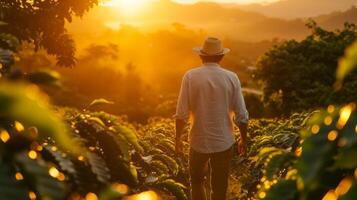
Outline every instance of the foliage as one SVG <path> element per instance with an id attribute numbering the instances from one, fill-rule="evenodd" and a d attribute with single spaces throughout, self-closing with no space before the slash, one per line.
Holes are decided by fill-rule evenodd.
<path id="1" fill-rule="evenodd" d="M 309 113 L 296 113 L 288 118 L 263 119 L 250 120 L 248 130 L 248 153 L 244 157 L 236 155 L 234 158 L 232 170 L 232 175 L 238 179 L 231 184 L 240 184 L 240 192 L 235 194 L 234 194 L 233 190 L 231 196 L 238 196 L 239 194 L 240 199 L 254 199 L 258 190 L 262 186 L 258 186 L 264 174 L 266 179 L 272 180 L 276 178 L 275 176 L 281 174 L 287 174 L 286 167 L 292 165 L 292 160 L 296 157 L 295 152 L 298 148 L 300 139 L 299 131 L 311 114 Z M 267 160 L 271 161 L 268 164 Z"/>
<path id="2" fill-rule="evenodd" d="M 39 94 L 33 86 L 12 85 L 1 81 L 0 96 L 0 106 L 2 111 L 0 115 L 0 167 L 3 172 L 1 176 L 1 182 L 2 198 L 7 199 L 15 199 L 29 196 L 42 198 L 61 199 L 65 197 L 58 194 L 65 194 L 66 190 L 63 183 L 53 178 L 54 174 L 50 172 L 55 170 L 55 176 L 59 176 L 57 169 L 52 168 L 51 165 L 38 158 L 38 151 L 42 147 L 38 144 L 49 137 L 56 139 L 57 145 L 69 150 L 75 155 L 80 149 L 69 136 L 66 127 L 60 119 L 53 113 L 44 100 L 43 96 Z"/>
<path id="3" fill-rule="evenodd" d="M 42 48 L 46 49 L 48 53 L 57 57 L 59 65 L 68 66 L 73 66 L 75 61 L 74 57 L 75 51 L 74 42 L 68 33 L 65 27 L 65 23 L 72 21 L 73 16 L 83 16 L 84 13 L 94 6 L 98 4 L 98 0 L 82 0 L 74 1 L 66 0 L 58 1 L 46 0 L 42 1 L 2 0 L 0 3 L 0 20 L 5 23 L 0 26 L 0 32 L 13 35 L 21 42 L 33 42 L 37 49 Z"/>
<path id="4" fill-rule="evenodd" d="M 187 199 L 187 188 L 175 180 L 185 181 L 183 174 L 183 161 L 173 155 L 173 135 L 167 135 L 167 139 L 159 144 L 153 144 L 154 138 L 141 138 L 141 143 L 145 143 L 151 150 L 145 152 L 139 142 L 133 126 L 118 118 L 103 112 L 93 113 L 85 110 L 81 112 L 73 109 L 53 108 L 47 102 L 48 97 L 42 93 L 38 87 L 25 81 L 40 84 L 51 84 L 57 81 L 56 73 L 47 72 L 41 72 L 14 79 L 10 69 L 9 73 L 2 72 L 0 91 L 0 148 L 0 171 L 5 172 L 0 176 L 1 182 L 2 199 L 23 199 L 29 197 L 43 199 L 61 199 L 91 196 L 101 196 L 105 198 L 112 199 L 141 192 L 147 190 L 154 190 L 163 195 L 170 196 L 175 196 L 179 199 Z M 112 103 L 104 99 L 96 99 L 87 108 L 97 105 Z"/>
<path id="5" fill-rule="evenodd" d="M 356 109 L 356 105 L 354 103 L 338 108 L 330 105 L 326 111 L 322 110 L 312 115 L 307 122 L 306 126 L 301 130 L 301 146 L 296 149 L 295 156 L 289 156 L 284 162 L 276 164 L 282 154 L 277 154 L 271 151 L 269 153 L 270 159 L 265 159 L 265 167 L 263 170 L 263 177 L 260 181 L 259 187 L 258 197 L 262 199 L 278 199 L 282 198 L 293 199 L 320 199 L 326 196 L 332 195 L 336 199 L 340 197 L 345 198 L 345 195 L 352 199 L 357 197 L 347 192 L 349 191 L 354 192 L 351 188 L 355 181 L 353 177 L 357 164 L 354 159 L 356 154 L 356 124 L 357 120 Z M 290 191 L 290 197 L 283 191 Z"/>
<path id="6" fill-rule="evenodd" d="M 357 164 L 355 157 L 357 154 L 357 140 L 356 136 L 357 130 L 357 120 L 356 103 L 352 102 L 343 106 L 339 106 L 329 105 L 326 110 L 320 110 L 316 112 L 308 119 L 306 124 L 300 132 L 301 138 L 301 144 L 296 151 L 296 157 L 290 157 L 288 160 L 290 164 L 283 166 L 276 165 L 276 154 L 269 153 L 272 159 L 266 159 L 266 166 L 273 166 L 274 172 L 274 180 L 270 180 L 271 176 L 269 168 L 263 169 L 264 177 L 261 179 L 260 190 L 257 196 L 262 199 L 299 199 L 303 200 L 308 199 L 353 199 L 357 198 L 356 192 Z M 342 82 L 349 75 L 346 73 L 355 67 L 355 59 L 350 52 L 354 52 L 356 47 L 352 46 L 347 52 L 347 55 L 340 64 L 337 73 L 338 81 Z M 285 169 L 286 173 L 276 173 L 281 169 Z M 286 195 L 285 191 L 292 191 Z"/>
<path id="7" fill-rule="evenodd" d="M 339 66 L 336 73 L 337 85 L 337 86 L 342 87 L 342 83 L 343 79 L 357 67 L 357 59 L 356 61 L 357 55 L 357 42 L 356 42 L 346 50 L 345 57 L 339 60 Z"/>
<path id="8" fill-rule="evenodd" d="M 259 118 L 263 117 L 265 113 L 263 101 L 262 103 L 262 96 L 254 94 L 248 93 L 243 93 L 245 102 L 246 102 L 246 106 L 249 113 L 249 116 L 252 118 Z"/>
<path id="9" fill-rule="evenodd" d="M 312 34 L 302 41 L 291 40 L 287 41 L 280 45 L 273 48 L 264 55 L 258 63 L 258 77 L 265 82 L 264 95 L 264 99 L 267 105 L 274 104 L 278 106 L 275 110 L 275 115 L 279 113 L 288 114 L 297 111 L 312 109 L 331 104 L 339 104 L 357 99 L 356 93 L 354 89 L 357 87 L 357 81 L 356 73 L 351 73 L 345 80 L 344 88 L 336 92 L 333 88 L 335 80 L 335 73 L 337 69 L 339 59 L 344 53 L 345 49 L 357 39 L 356 29 L 355 25 L 346 23 L 344 29 L 335 31 L 334 32 L 325 30 L 317 26 L 315 22 L 310 22 L 307 26 L 311 29 Z M 348 50 L 350 57 L 354 52 Z M 347 67 L 345 72 L 353 70 Z M 345 74 L 340 69 L 338 74 Z M 347 64 L 342 60 L 341 62 Z"/>
<path id="10" fill-rule="evenodd" d="M 70 109 L 61 110 L 71 128 L 71 136 L 77 142 L 70 148 L 65 148 L 56 137 L 44 137 L 42 129 L 38 128 L 36 135 L 30 132 L 37 129 L 33 127 L 41 127 L 41 124 L 34 124 L 30 127 L 17 123 L 12 128 L 5 126 L 10 119 L 3 115 L 4 122 L 1 127 L 1 165 L 2 169 L 8 171 L 3 175 L 15 177 L 17 173 L 21 173 L 21 182 L 23 186 L 14 187 L 19 190 L 23 187 L 23 193 L 17 193 L 26 195 L 32 190 L 37 197 L 48 196 L 52 199 L 64 199 L 57 194 L 69 195 L 74 194 L 84 196 L 90 193 L 95 193 L 99 196 L 108 186 L 121 183 L 120 187 L 114 187 L 114 191 L 126 195 L 150 189 L 163 192 L 167 194 L 174 195 L 179 199 L 187 199 L 186 192 L 186 187 L 176 181 L 178 180 L 187 182 L 183 160 L 174 156 L 173 135 L 165 134 L 166 140 L 154 143 L 157 134 L 148 132 L 152 137 L 140 138 L 140 143 L 146 145 L 144 152 L 138 141 L 137 135 L 131 128 L 127 128 L 115 117 L 102 112 L 98 113 L 80 112 Z M 2 188 L 10 187 L 11 184 L 19 184 L 8 178 L 4 179 Z M 72 151 L 74 146 L 83 147 L 79 155 Z M 31 137 L 24 138 L 19 131 L 28 132 Z M 43 185 L 53 181 L 53 186 Z M 46 116 L 41 115 L 40 119 L 45 120 Z M 124 192 L 121 188 L 128 188 Z M 162 130 L 158 125 L 155 128 Z M 144 126 L 141 131 L 147 130 Z M 12 199 L 9 195 L 7 199 Z M 49 126 L 53 125 L 52 121 Z"/>

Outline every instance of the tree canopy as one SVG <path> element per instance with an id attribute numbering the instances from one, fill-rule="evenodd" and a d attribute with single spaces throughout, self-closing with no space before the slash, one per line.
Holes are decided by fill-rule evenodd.
<path id="1" fill-rule="evenodd" d="M 318 26 L 315 22 L 311 21 L 306 25 L 311 29 L 312 33 L 302 41 L 290 40 L 274 47 L 263 56 L 258 63 L 258 77 L 265 82 L 264 97 L 267 103 L 276 107 L 273 112 L 288 113 L 295 111 L 304 110 L 324 106 L 333 103 L 339 103 L 357 100 L 357 94 L 353 91 L 357 86 L 357 74 L 353 73 L 347 78 L 344 86 L 341 90 L 335 91 L 333 86 L 335 81 L 335 77 L 336 71 L 340 57 L 344 55 L 345 49 L 357 39 L 356 26 L 353 24 L 346 23 L 343 30 L 329 31 L 325 30 Z"/>
<path id="2" fill-rule="evenodd" d="M 34 44 L 36 49 L 43 48 L 51 55 L 55 55 L 60 66 L 73 66 L 75 63 L 75 45 L 73 40 L 66 30 L 65 25 L 66 22 L 71 22 L 73 17 L 77 16 L 81 17 L 87 11 L 94 6 L 98 4 L 98 0 L 34 0 L 30 1 L 24 0 L 2 0 L 0 3 L 0 20 L 3 24 L 0 28 L 0 32 L 10 34 L 18 38 L 20 42 L 29 42 Z"/>

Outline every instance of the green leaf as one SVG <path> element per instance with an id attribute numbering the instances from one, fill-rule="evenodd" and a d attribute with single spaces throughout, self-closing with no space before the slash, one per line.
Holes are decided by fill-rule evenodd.
<path id="1" fill-rule="evenodd" d="M 14 59 L 13 52 L 9 50 L 0 49 L 0 61 L 1 67 L 0 69 L 3 71 L 6 70 L 1 68 L 5 68 L 3 67 L 5 66 L 9 66 L 13 64 L 14 63 Z M 9 69 L 5 69 L 7 70 L 9 70 Z"/>
<path id="2" fill-rule="evenodd" d="M 282 154 L 278 154 L 274 155 L 268 163 L 265 169 L 266 171 L 266 173 L 265 174 L 268 179 L 268 180 L 272 180 L 274 176 L 274 175 L 278 175 L 278 172 L 283 169 L 284 169 L 285 165 L 287 162 L 291 162 L 291 159 L 295 157 L 290 153 L 284 153 Z"/>
<path id="3" fill-rule="evenodd" d="M 76 171 L 74 166 L 70 158 L 62 151 L 57 149 L 58 150 L 54 151 L 51 149 L 55 146 L 49 145 L 45 145 L 47 146 L 43 146 L 43 151 L 42 149 L 41 154 L 44 159 L 44 160 L 49 161 L 55 163 L 57 163 L 61 170 L 67 173 L 72 175 L 74 178 L 76 175 Z"/>
<path id="4" fill-rule="evenodd" d="M 104 127 L 106 126 L 102 120 L 100 118 L 96 117 L 90 117 L 86 120 L 97 123 Z"/>
<path id="5" fill-rule="evenodd" d="M 345 55 L 342 59 L 340 59 L 338 68 L 336 73 L 337 85 L 341 86 L 342 83 L 347 74 L 357 67 L 357 42 L 356 42 L 353 44 L 346 50 Z"/>
<path id="6" fill-rule="evenodd" d="M 154 187 L 161 189 L 165 189 L 172 193 L 177 199 L 178 200 L 186 200 L 188 199 L 186 194 L 184 190 L 186 187 L 182 185 L 182 184 L 175 181 L 171 179 L 168 179 L 154 185 Z"/>
<path id="7" fill-rule="evenodd" d="M 297 200 L 298 198 L 298 193 L 296 185 L 296 182 L 293 180 L 284 180 L 280 181 L 276 184 L 272 186 L 270 190 L 268 191 L 266 197 L 263 199 L 268 200 L 276 200 L 280 199 L 287 200 Z"/>
<path id="8" fill-rule="evenodd" d="M 90 108 L 91 107 L 99 105 L 112 104 L 114 104 L 114 102 L 106 100 L 107 99 L 101 98 L 100 99 L 96 99 L 91 102 L 88 107 Z"/>
<path id="9" fill-rule="evenodd" d="M 334 167 L 341 168 L 353 169 L 357 167 L 357 146 L 354 147 L 342 150 L 340 152 L 336 157 L 336 161 L 334 165 Z"/>
<path id="10" fill-rule="evenodd" d="M 110 179 L 110 173 L 108 168 L 106 165 L 105 161 L 100 157 L 94 153 L 88 152 L 87 152 L 86 156 L 88 160 L 88 163 L 90 163 L 91 169 L 93 173 L 97 175 L 97 178 L 99 182 L 104 183 L 108 183 Z"/>
<path id="11" fill-rule="evenodd" d="M 69 134 L 67 125 L 63 122 L 60 117 L 55 114 L 46 100 L 48 97 L 41 93 L 37 87 L 33 85 L 13 84 L 5 82 L 1 82 L 0 87 L 0 117 L 10 121 L 18 121 L 27 127 L 35 126 L 38 130 L 40 139 L 46 139 L 50 137 L 56 140 L 57 144 L 75 153 L 79 153 L 82 149 L 77 145 L 75 144 Z"/>
<path id="12" fill-rule="evenodd" d="M 303 179 L 304 185 L 308 190 L 313 190 L 318 184 L 319 179 L 327 167 L 329 167 L 328 161 L 330 161 L 334 155 L 334 151 L 337 145 L 336 142 L 332 142 L 327 139 L 327 136 L 330 131 L 334 129 L 334 127 L 324 125 L 323 121 L 327 115 L 327 112 L 321 111 L 322 112 L 315 113 L 309 120 L 307 124 L 310 126 L 307 131 L 301 131 L 302 138 L 305 138 L 302 147 L 302 153 L 298 160 L 297 165 L 297 169 Z M 319 132 L 316 134 L 311 133 L 311 126 L 315 125 L 319 127 Z"/>
<path id="13" fill-rule="evenodd" d="M 47 165 L 43 161 L 37 160 L 32 160 L 25 154 L 27 153 L 23 153 L 16 156 L 15 159 L 19 166 L 24 176 L 24 180 L 35 190 L 34 192 L 38 194 L 41 198 L 49 198 L 55 200 L 61 200 L 65 198 L 66 192 L 65 187 L 63 183 L 54 178 L 49 175 L 49 169 Z"/>
<path id="14" fill-rule="evenodd" d="M 114 140 L 117 144 L 119 147 L 122 154 L 123 158 L 125 161 L 129 161 L 130 159 L 130 151 L 129 153 L 130 149 L 128 143 L 126 141 L 125 137 L 121 135 L 116 135 L 116 139 Z"/>
<path id="15" fill-rule="evenodd" d="M 172 158 L 164 154 L 156 154 L 158 155 L 154 155 L 153 159 L 162 161 L 162 162 L 166 164 L 171 172 L 176 176 L 179 171 L 179 166 L 176 161 Z"/>
<path id="16" fill-rule="evenodd" d="M 15 52 L 17 51 L 19 46 L 20 46 L 20 42 L 17 38 L 10 34 L 2 33 L 0 33 L 0 48 L 7 50 L 11 50 L 11 51 Z M 1 52 L 0 54 L 2 54 Z"/>
<path id="17" fill-rule="evenodd" d="M 115 185 L 110 185 L 112 186 L 108 186 L 102 193 L 101 191 L 100 198 L 102 200 L 111 200 L 120 199 L 127 193 L 122 193 L 122 191 L 118 191 L 115 187 Z"/>
<path id="18" fill-rule="evenodd" d="M 154 160 L 150 162 L 150 166 L 152 169 L 153 170 L 159 174 L 165 174 L 169 172 L 169 170 L 166 164 L 159 160 Z"/>
<path id="19" fill-rule="evenodd" d="M 28 197 L 29 192 L 27 188 L 25 186 L 23 181 L 18 181 L 15 179 L 15 175 L 16 171 L 11 167 L 10 163 L 1 162 L 0 165 L 0 189 L 1 199 L 6 200 L 23 199 L 27 199 Z"/>
<path id="20" fill-rule="evenodd" d="M 40 71 L 33 72 L 26 75 L 26 79 L 35 84 L 39 84 L 56 86 L 60 86 L 59 79 L 60 81 L 60 75 L 58 72 L 51 70 L 38 70 Z"/>
<path id="21" fill-rule="evenodd" d="M 135 149 L 141 153 L 143 153 L 143 149 L 140 145 L 138 141 L 138 140 L 137 136 L 133 130 L 121 125 L 118 125 L 110 127 L 110 130 L 112 130 L 116 132 L 116 133 L 121 135 L 125 137 L 128 142 L 133 145 Z"/>

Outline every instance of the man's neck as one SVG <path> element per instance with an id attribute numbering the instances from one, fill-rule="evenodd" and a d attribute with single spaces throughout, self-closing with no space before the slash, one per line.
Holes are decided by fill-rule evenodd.
<path id="1" fill-rule="evenodd" d="M 205 66 L 212 67 L 210 66 L 215 67 L 219 67 L 220 66 L 219 63 L 211 62 L 207 62 L 202 64 Z"/>

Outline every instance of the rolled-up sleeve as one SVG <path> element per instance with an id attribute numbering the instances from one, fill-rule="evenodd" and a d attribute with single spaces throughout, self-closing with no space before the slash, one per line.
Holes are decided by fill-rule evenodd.
<path id="1" fill-rule="evenodd" d="M 241 85 L 241 84 L 237 75 L 235 75 L 235 80 L 233 96 L 233 110 L 235 115 L 234 120 L 235 123 L 238 124 L 247 124 L 249 120 L 249 114 L 246 108 L 246 106 L 242 92 Z"/>
<path id="2" fill-rule="evenodd" d="M 175 117 L 176 119 L 180 119 L 188 122 L 190 110 L 189 109 L 189 75 L 186 73 L 183 78 L 182 80 L 180 92 L 178 99 Z"/>

